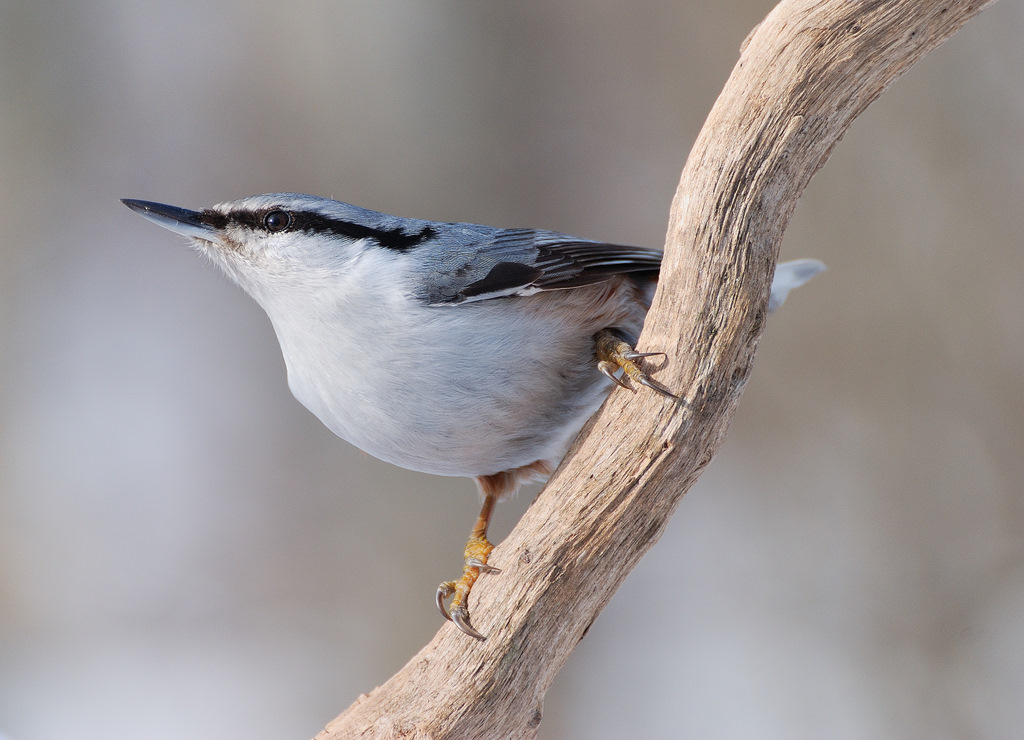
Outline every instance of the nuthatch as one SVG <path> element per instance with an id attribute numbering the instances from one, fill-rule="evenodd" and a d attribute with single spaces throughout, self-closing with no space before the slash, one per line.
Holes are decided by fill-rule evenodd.
<path id="1" fill-rule="evenodd" d="M 194 211 L 146 201 L 124 200 L 126 206 L 157 224 L 186 237 L 243 288 L 267 313 L 279 338 L 292 394 L 334 433 L 373 456 L 405 468 L 439 475 L 474 477 L 483 499 L 483 508 L 467 544 L 462 578 L 438 586 L 437 607 L 466 634 L 484 639 L 470 624 L 466 597 L 481 572 L 499 572 L 486 561 L 493 547 L 485 535 L 494 504 L 526 482 L 549 476 L 578 432 L 617 384 L 639 383 L 673 399 L 675 395 L 648 376 L 636 361 L 651 354 L 634 351 L 656 284 L 662 257 L 660 250 L 603 243 L 547 231 L 406 219 L 323 198 L 298 194 L 265 194 Z M 819 261 L 802 260 L 778 264 L 769 308 L 779 306 L 788 292 L 825 268 Z"/>

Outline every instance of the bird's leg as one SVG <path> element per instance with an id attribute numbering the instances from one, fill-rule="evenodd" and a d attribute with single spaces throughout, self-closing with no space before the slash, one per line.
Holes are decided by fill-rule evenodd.
<path id="1" fill-rule="evenodd" d="M 636 391 L 625 379 L 626 377 L 663 395 L 675 399 L 679 398 L 669 390 L 652 379 L 635 361 L 642 358 L 654 356 L 665 356 L 664 352 L 652 352 L 640 353 L 616 331 L 612 329 L 603 329 L 594 335 L 599 370 L 619 386 Z M 621 368 L 623 377 L 615 375 Z"/>
<path id="2" fill-rule="evenodd" d="M 474 629 L 469 620 L 468 603 L 468 596 L 474 584 L 481 573 L 499 573 L 500 570 L 487 564 L 487 559 L 494 547 L 487 539 L 487 528 L 498 496 L 485 491 L 482 509 L 465 547 L 463 575 L 458 581 L 443 582 L 438 588 L 436 596 L 437 605 L 443 615 L 450 620 L 464 633 L 479 640 L 486 640 L 484 636 Z M 445 606 L 445 599 L 455 594 L 447 610 Z"/>

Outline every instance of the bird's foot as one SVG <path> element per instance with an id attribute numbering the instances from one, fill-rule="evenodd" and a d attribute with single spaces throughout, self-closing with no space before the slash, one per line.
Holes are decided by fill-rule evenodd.
<path id="1" fill-rule="evenodd" d="M 596 351 L 599 370 L 619 386 L 635 392 L 635 388 L 627 382 L 626 378 L 638 384 L 643 385 L 665 396 L 675 399 L 680 398 L 668 389 L 655 381 L 636 363 L 638 359 L 655 356 L 667 356 L 662 352 L 638 352 L 614 330 L 604 329 L 595 334 Z M 615 373 L 622 369 L 621 377 Z"/>
<path id="2" fill-rule="evenodd" d="M 469 621 L 468 598 L 471 589 L 481 573 L 501 573 L 500 569 L 487 565 L 487 559 L 494 547 L 485 537 L 471 536 L 467 543 L 464 554 L 465 560 L 462 577 L 457 581 L 441 582 L 436 593 L 436 603 L 443 616 L 454 623 L 463 633 L 479 640 L 484 640 L 487 638 L 478 632 Z M 454 594 L 449 607 L 445 607 L 445 600 Z"/>

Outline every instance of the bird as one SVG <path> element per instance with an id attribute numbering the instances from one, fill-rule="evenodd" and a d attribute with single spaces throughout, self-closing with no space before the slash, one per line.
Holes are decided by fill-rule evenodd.
<path id="1" fill-rule="evenodd" d="M 401 467 L 435 475 L 474 478 L 481 497 L 481 510 L 465 546 L 462 576 L 440 584 L 434 597 L 441 614 L 472 639 L 486 639 L 471 623 L 467 598 L 480 575 L 501 573 L 487 562 L 493 547 L 486 534 L 495 503 L 512 495 L 522 484 L 548 478 L 581 428 L 614 388 L 642 386 L 674 403 L 679 398 L 645 371 L 642 361 L 661 352 L 637 352 L 636 343 L 652 300 L 662 260 L 662 250 L 594 241 L 552 231 L 404 218 L 321 197 L 295 193 L 272 193 L 247 197 L 198 210 L 135 199 L 121 199 L 127 207 L 152 222 L 188 239 L 264 309 L 278 337 L 292 394 L 332 432 L 370 455 Z M 778 264 L 769 307 L 779 306 L 790 291 L 825 268 L 818 260 L 803 259 Z"/>

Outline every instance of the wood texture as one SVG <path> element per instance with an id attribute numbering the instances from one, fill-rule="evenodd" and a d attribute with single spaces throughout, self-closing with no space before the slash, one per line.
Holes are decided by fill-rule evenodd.
<path id="1" fill-rule="evenodd" d="M 558 670 L 630 570 L 657 539 L 681 499 L 719 447 L 750 371 L 763 326 L 768 289 L 783 233 L 803 189 L 856 117 L 906 70 L 991 2 L 793 0 L 782 3 L 746 38 L 738 62 L 692 149 L 671 208 L 661 283 L 638 349 L 666 351 L 671 359 L 656 378 L 684 396 L 680 405 L 653 393 L 616 390 L 581 435 L 552 480 L 490 560 L 503 575 L 478 581 L 471 604 L 474 625 L 490 639 L 480 644 L 447 625 L 387 683 L 360 698 L 321 733 L 317 740 L 364 737 L 397 738 L 531 738 L 541 722 L 543 698 Z"/>

